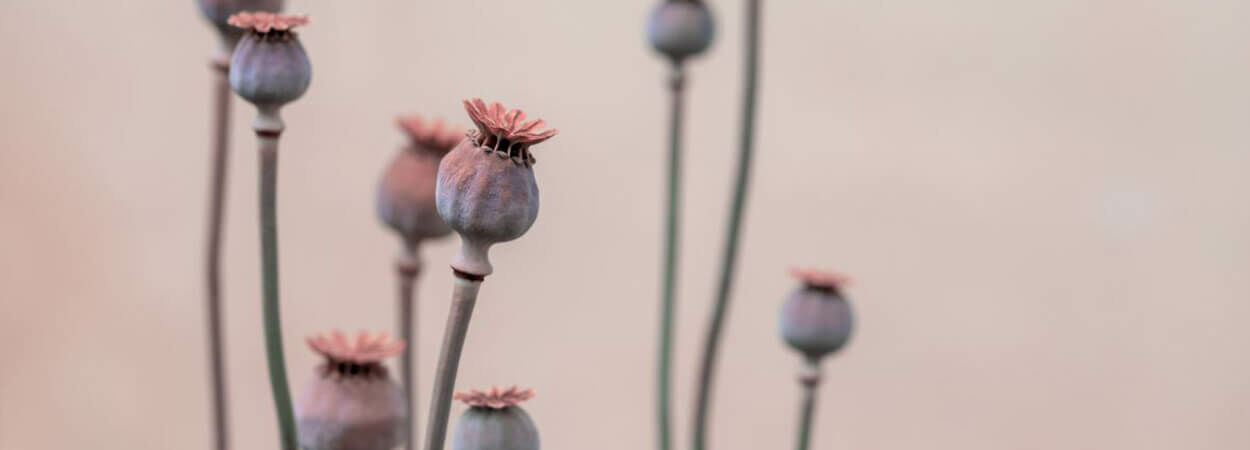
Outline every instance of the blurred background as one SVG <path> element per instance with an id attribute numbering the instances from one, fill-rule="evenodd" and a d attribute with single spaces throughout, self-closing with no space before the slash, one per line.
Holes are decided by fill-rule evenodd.
<path id="1" fill-rule="evenodd" d="M 844 270 L 856 280 L 847 291 L 860 320 L 851 346 L 826 364 L 813 448 L 896 449 L 1250 449 L 1250 326 L 1250 201 L 1250 58 L 1250 4 L 1242 1 L 901 1 L 766 2 L 758 148 L 740 264 L 714 400 L 711 444 L 725 450 L 789 447 L 797 417 L 799 360 L 775 334 L 776 308 L 795 283 L 784 272 L 794 264 Z M 519 383 L 539 392 L 528 405 L 547 448 L 645 449 L 654 445 L 653 386 L 667 109 L 666 67 L 644 41 L 644 16 L 658 2 L 563 1 L 290 0 L 287 10 L 314 17 L 301 36 L 315 67 L 312 88 L 286 110 L 279 183 L 283 317 L 288 365 L 296 395 L 318 361 L 301 339 L 321 330 L 391 329 L 396 239 L 375 220 L 372 201 L 377 177 L 404 139 L 392 123 L 396 114 L 415 111 L 469 124 L 459 100 L 476 96 L 520 107 L 562 131 L 537 149 L 542 212 L 529 234 L 492 252 L 497 272 L 484 285 L 461 366 L 460 388 Z M 210 425 L 200 270 L 209 156 L 210 56 L 217 41 L 192 1 L 7 1 L 0 2 L 0 215 L 0 341 L 0 449 L 208 449 Z M 690 64 L 685 195 L 675 382 L 677 443 L 687 445 L 698 353 L 708 316 L 727 209 L 740 106 L 742 3 L 713 1 L 719 29 L 712 51 Z M 277 443 L 260 327 L 254 110 L 236 100 L 225 250 L 227 359 L 233 444 L 244 450 Z M 452 283 L 446 264 L 457 244 L 454 237 L 423 249 L 427 268 L 419 282 L 421 423 Z"/>

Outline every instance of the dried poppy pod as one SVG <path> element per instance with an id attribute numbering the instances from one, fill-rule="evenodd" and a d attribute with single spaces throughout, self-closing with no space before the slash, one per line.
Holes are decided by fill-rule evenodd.
<path id="1" fill-rule="evenodd" d="M 653 10 L 647 24 L 647 36 L 653 47 L 658 51 L 676 62 L 703 52 L 709 47 L 714 35 L 715 27 L 711 12 L 703 2 L 695 0 L 667 0 Z"/>
<path id="2" fill-rule="evenodd" d="M 229 78 L 233 90 L 240 96 L 260 109 L 263 113 L 272 112 L 303 95 L 311 83 L 311 64 L 293 28 L 309 23 L 308 16 L 296 16 L 259 12 L 242 12 L 230 17 L 229 24 L 244 30 L 245 34 L 236 48 L 232 57 Z"/>
<path id="3" fill-rule="evenodd" d="M 400 128 L 409 138 L 407 143 L 393 159 L 385 171 L 379 184 L 376 203 L 377 213 L 382 222 L 399 234 L 407 243 L 415 243 L 421 240 L 441 237 L 450 234 L 451 230 L 439 216 L 435 199 L 435 188 L 440 160 L 464 137 L 464 130 L 457 127 L 447 127 L 440 119 L 430 123 L 417 116 L 405 116 L 396 120 Z"/>
<path id="4" fill-rule="evenodd" d="M 296 405 L 298 440 L 301 447 L 312 450 L 389 450 L 404 443 L 407 417 L 406 403 L 401 389 L 389 376 L 381 361 L 402 351 L 405 342 L 391 340 L 385 332 L 374 336 L 362 331 L 353 340 L 336 330 L 328 337 L 319 335 L 306 340 L 313 350 L 326 358 L 326 362 L 317 368 Z"/>
<path id="5" fill-rule="evenodd" d="M 462 237 L 461 250 L 450 265 L 457 271 L 477 277 L 487 276 L 493 271 L 488 259 L 488 250 L 491 245 L 516 239 L 525 233 L 536 219 L 539 206 L 539 195 L 532 168 L 535 161 L 529 148 L 556 135 L 555 129 L 542 130 L 546 122 L 539 119 L 524 121 L 525 113 L 517 109 L 509 110 L 497 102 L 488 105 L 479 99 L 464 102 L 467 112 L 477 128 L 444 157 L 439 168 L 436 194 L 438 211 L 443 220 Z"/>
<path id="6" fill-rule="evenodd" d="M 229 18 L 238 13 L 248 11 L 256 11 L 276 13 L 282 11 L 284 0 L 197 0 L 197 5 L 204 16 L 217 30 L 222 40 L 223 48 L 227 57 L 244 34 L 244 30 L 231 26 L 228 22 Z"/>
<path id="7" fill-rule="evenodd" d="M 452 450 L 538 450 L 540 446 L 538 432 L 531 418 L 518 404 L 533 397 L 534 393 L 529 389 L 522 390 L 515 386 L 507 389 L 501 389 L 494 387 L 487 391 L 473 391 L 456 393 L 455 398 L 470 406 L 459 419 L 452 437 Z"/>
<path id="8" fill-rule="evenodd" d="M 785 341 L 793 348 L 802 353 L 811 361 L 816 361 L 842 348 L 849 339 L 853 326 L 853 315 L 848 303 L 841 294 L 839 287 L 846 283 L 846 278 L 836 273 L 806 269 L 790 271 L 803 284 L 792 293 L 782 306 L 779 319 L 779 331 Z"/>

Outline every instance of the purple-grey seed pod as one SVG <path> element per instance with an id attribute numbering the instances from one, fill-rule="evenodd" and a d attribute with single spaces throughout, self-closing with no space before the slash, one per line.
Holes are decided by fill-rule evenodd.
<path id="1" fill-rule="evenodd" d="M 706 50 L 714 38 L 715 26 L 711 12 L 703 2 L 694 0 L 668 0 L 655 8 L 648 19 L 646 35 L 654 48 L 674 61 L 679 62 L 690 56 L 696 55 Z"/>
<path id="2" fill-rule="evenodd" d="M 382 222 L 398 233 L 405 241 L 413 243 L 426 239 L 438 238 L 450 234 L 451 230 L 439 216 L 435 200 L 435 190 L 438 170 L 441 159 L 464 137 L 464 130 L 458 127 L 446 127 L 441 120 L 428 124 L 418 116 L 405 116 L 396 121 L 409 137 L 408 142 L 392 160 L 385 171 L 379 185 L 377 195 L 377 213 Z"/>
<path id="3" fill-rule="evenodd" d="M 308 57 L 293 28 L 307 24 L 309 19 L 305 16 L 291 16 L 267 13 L 252 13 L 244 12 L 231 16 L 229 24 L 247 31 L 232 55 L 229 80 L 233 90 L 241 97 L 260 108 L 278 108 L 301 97 L 309 86 L 311 79 L 311 67 Z"/>
<path id="4" fill-rule="evenodd" d="M 540 444 L 538 432 L 534 423 L 528 414 L 517 404 L 533 396 L 532 390 L 521 390 L 515 386 L 505 390 L 493 388 L 488 391 L 471 391 L 467 393 L 457 393 L 455 397 L 471 407 L 460 416 L 452 435 L 452 450 L 539 450 Z"/>
<path id="5" fill-rule="evenodd" d="M 813 361 L 818 360 L 842 348 L 848 342 L 853 326 L 853 316 L 849 305 L 840 292 L 839 287 L 846 279 L 834 273 L 811 270 L 795 270 L 791 272 L 803 283 L 787 299 L 782 306 L 779 318 L 779 331 L 786 343 Z"/>
<path id="6" fill-rule="evenodd" d="M 330 337 L 322 336 L 311 337 L 307 341 L 314 350 L 326 357 L 326 362 L 318 368 L 295 406 L 299 444 L 301 448 L 311 450 L 389 450 L 406 442 L 407 405 L 401 388 L 389 376 L 381 360 L 401 352 L 404 344 L 400 341 L 391 341 L 385 333 L 374 336 L 362 332 L 353 341 L 337 330 Z"/>
<path id="7" fill-rule="evenodd" d="M 228 19 L 235 14 L 246 11 L 281 12 L 284 0 L 197 0 L 197 4 L 204 17 L 215 27 L 223 40 L 223 44 L 226 48 L 233 49 L 245 31 L 228 24 Z"/>
<path id="8" fill-rule="evenodd" d="M 525 233 L 536 220 L 539 206 L 539 194 L 532 167 L 535 161 L 528 148 L 555 136 L 557 130 L 541 130 L 545 124 L 541 119 L 524 122 L 525 114 L 519 110 L 508 110 L 498 103 L 487 105 L 479 99 L 464 102 L 468 113 L 478 129 L 453 149 L 441 162 L 437 178 L 436 199 L 439 216 L 462 237 L 461 252 L 451 261 L 453 269 L 468 274 L 484 277 L 492 272 L 487 253 L 491 245 L 516 239 Z"/>

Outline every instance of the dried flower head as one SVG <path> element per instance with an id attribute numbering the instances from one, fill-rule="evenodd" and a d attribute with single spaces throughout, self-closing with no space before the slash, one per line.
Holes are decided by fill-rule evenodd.
<path id="1" fill-rule="evenodd" d="M 790 274 L 805 285 L 813 288 L 834 289 L 844 286 L 850 282 L 850 278 L 843 274 L 831 271 L 811 268 L 790 268 Z"/>
<path id="2" fill-rule="evenodd" d="M 391 340 L 389 334 L 384 332 L 373 335 L 365 331 L 360 331 L 354 339 L 349 339 L 342 331 L 334 330 L 329 337 L 323 335 L 311 336 L 305 339 L 310 348 L 330 360 L 338 362 L 351 362 L 359 364 L 377 363 L 386 358 L 397 355 L 402 352 L 405 344 L 402 340 Z"/>
<path id="3" fill-rule="evenodd" d="M 442 119 L 436 119 L 431 122 L 418 115 L 409 115 L 396 118 L 397 124 L 410 138 L 414 142 L 427 149 L 436 151 L 440 153 L 445 153 L 449 151 L 465 137 L 465 130 L 456 126 L 447 126 Z"/>
<path id="4" fill-rule="evenodd" d="M 310 18 L 305 15 L 289 15 L 262 11 L 260 12 L 242 12 L 235 14 L 228 19 L 228 24 L 241 29 L 250 30 L 263 34 L 273 31 L 286 32 L 296 27 L 310 24 Z"/>
<path id="5" fill-rule="evenodd" d="M 477 127 L 478 133 L 473 138 L 476 144 L 485 151 L 493 151 L 501 157 L 508 157 L 518 164 L 532 165 L 536 161 L 528 151 L 529 147 L 542 142 L 558 134 L 558 129 L 543 129 L 547 123 L 541 119 L 525 120 L 526 114 L 518 109 L 508 109 L 498 102 L 487 104 L 479 98 L 471 100 L 465 100 L 464 105 L 471 119 Z"/>
<path id="6" fill-rule="evenodd" d="M 500 409 L 513 407 L 535 396 L 533 389 L 521 389 L 514 384 L 511 388 L 503 389 L 492 387 L 487 391 L 471 390 L 464 392 L 458 392 L 454 394 L 454 399 L 462 402 L 471 407 L 480 408 Z"/>

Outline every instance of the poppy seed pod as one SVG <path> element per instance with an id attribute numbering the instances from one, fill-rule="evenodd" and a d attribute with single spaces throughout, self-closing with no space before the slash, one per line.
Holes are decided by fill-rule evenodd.
<path id="1" fill-rule="evenodd" d="M 842 348 L 848 340 L 852 331 L 853 323 L 852 311 L 838 289 L 847 280 L 838 274 L 813 270 L 793 270 L 792 274 L 803 284 L 791 294 L 782 306 L 779 319 L 779 331 L 785 341 L 793 348 L 802 353 L 810 360 L 817 360 Z"/>
<path id="2" fill-rule="evenodd" d="M 279 12 L 283 7 L 283 0 L 197 0 L 198 7 L 204 16 L 217 30 L 222 39 L 223 46 L 228 50 L 232 50 L 243 35 L 245 30 L 229 25 L 228 19 L 235 14 L 246 11 Z"/>
<path id="3" fill-rule="evenodd" d="M 323 336 L 309 337 L 306 342 L 312 349 L 326 358 L 326 362 L 319 366 L 296 405 L 295 413 L 298 425 L 298 440 L 301 448 L 313 450 L 390 450 L 406 441 L 405 426 L 408 415 L 402 390 L 389 376 L 381 361 L 402 351 L 405 342 L 391 340 L 385 332 L 374 337 L 364 331 L 351 341 L 341 332 L 336 331 L 329 337 Z"/>
<path id="4" fill-rule="evenodd" d="M 435 189 L 440 160 L 464 137 L 464 130 L 457 127 L 446 127 L 440 119 L 431 124 L 416 116 L 408 116 L 397 119 L 398 126 L 408 135 L 408 142 L 392 160 L 379 183 L 376 206 L 379 218 L 407 242 L 415 242 L 425 239 L 443 237 L 452 231 L 439 216 L 435 199 Z"/>
<path id="5" fill-rule="evenodd" d="M 246 34 L 241 39 L 232 56 L 229 77 L 232 88 L 241 97 L 262 109 L 276 109 L 302 96 L 309 86 L 311 79 L 311 66 L 306 53 L 293 29 L 298 26 L 306 25 L 309 21 L 308 16 L 293 16 L 260 12 L 241 12 L 229 18 L 229 24 L 244 30 Z"/>
<path id="6" fill-rule="evenodd" d="M 654 9 L 649 18 L 647 26 L 647 36 L 654 48 L 674 61 L 681 61 L 687 57 L 699 54 L 709 47 L 715 32 L 714 22 L 710 10 L 703 2 L 695 0 L 668 0 Z"/>
<path id="7" fill-rule="evenodd" d="M 538 450 L 540 446 L 538 432 L 531 418 L 518 404 L 534 396 L 533 390 L 522 390 L 514 386 L 507 389 L 492 388 L 487 391 L 473 391 L 455 394 L 455 398 L 471 406 L 463 414 L 458 421 L 452 437 L 452 450 Z"/>
<path id="8" fill-rule="evenodd" d="M 447 155 L 443 158 L 438 171 L 436 194 L 437 209 L 442 219 L 463 238 L 461 250 L 450 265 L 457 271 L 483 277 L 493 272 L 487 256 L 490 245 L 516 239 L 525 233 L 536 219 L 539 206 L 539 194 L 532 167 L 535 162 L 529 148 L 556 135 L 555 129 L 542 130 L 546 122 L 539 119 L 524 121 L 525 113 L 517 109 L 509 110 L 497 102 L 488 105 L 479 99 L 463 102 L 476 128 Z"/>

